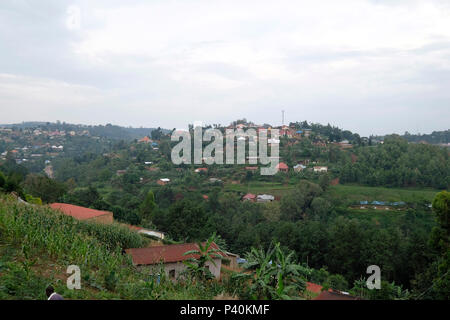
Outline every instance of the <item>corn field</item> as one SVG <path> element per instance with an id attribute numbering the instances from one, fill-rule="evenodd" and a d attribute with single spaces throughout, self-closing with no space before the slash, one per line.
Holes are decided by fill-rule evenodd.
<path id="1" fill-rule="evenodd" d="M 55 287 L 69 299 L 83 299 L 87 298 L 102 299 L 209 299 L 221 289 L 214 287 L 208 288 L 190 283 L 181 283 L 175 284 L 163 278 L 158 282 L 147 273 L 140 271 L 133 266 L 129 257 L 123 254 L 124 249 L 146 246 L 146 240 L 138 234 L 121 225 L 105 225 L 80 221 L 43 206 L 34 206 L 18 203 L 16 198 L 10 196 L 0 195 L 0 245 L 7 244 L 20 252 L 24 259 L 8 259 L 4 262 L 0 261 L 0 287 L 0 298 L 38 299 L 45 298 L 43 294 L 46 284 L 45 279 L 33 272 L 28 265 L 32 265 L 36 257 L 47 256 L 54 262 L 61 266 L 78 265 L 81 269 L 83 288 L 89 287 L 95 291 L 94 295 L 82 290 L 69 290 L 65 287 L 65 283 L 60 281 Z M 18 283 L 22 283 L 19 288 L 8 290 L 6 288 L 17 286 Z M 3 296 L 6 289 L 9 295 Z"/>

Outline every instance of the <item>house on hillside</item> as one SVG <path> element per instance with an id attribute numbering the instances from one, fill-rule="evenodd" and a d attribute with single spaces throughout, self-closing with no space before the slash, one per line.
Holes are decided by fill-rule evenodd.
<path id="1" fill-rule="evenodd" d="M 289 128 L 284 128 L 282 129 L 281 129 L 279 133 L 281 137 L 282 136 L 289 138 L 292 138 L 294 134 L 294 132 Z"/>
<path id="2" fill-rule="evenodd" d="M 149 143 L 153 141 L 147 136 L 146 136 L 139 140 L 140 143 Z"/>
<path id="3" fill-rule="evenodd" d="M 275 197 L 273 195 L 263 194 L 262 195 L 258 195 L 256 201 L 259 202 L 271 202 L 275 200 Z"/>
<path id="4" fill-rule="evenodd" d="M 187 252 L 193 250 L 199 250 L 198 244 L 193 243 L 183 244 L 167 245 L 144 248 L 137 248 L 127 249 L 125 252 L 131 256 L 133 264 L 142 269 L 145 268 L 149 268 L 151 274 L 157 274 L 160 269 L 160 264 L 162 264 L 165 272 L 168 277 L 173 280 L 180 276 L 182 272 L 186 270 L 186 265 L 182 262 L 192 258 L 199 258 L 199 255 L 183 255 Z M 218 257 L 213 259 L 215 265 L 208 261 L 206 266 L 214 276 L 216 279 L 220 278 L 220 273 L 223 259 Z M 214 249 L 219 249 L 217 245 L 214 242 L 210 247 Z M 221 257 L 227 257 L 222 252 Z"/>
<path id="5" fill-rule="evenodd" d="M 61 212 L 66 215 L 71 216 L 77 220 L 97 222 L 107 224 L 112 224 L 114 220 L 113 217 L 113 213 L 109 211 L 104 211 L 87 208 L 70 204 L 60 203 L 54 203 L 50 204 L 51 209 L 57 210 Z"/>
<path id="6" fill-rule="evenodd" d="M 166 178 L 162 178 L 158 180 L 157 183 L 159 185 L 163 186 L 169 183 L 170 181 L 170 179 Z"/>
<path id="7" fill-rule="evenodd" d="M 348 149 L 353 147 L 353 146 L 348 140 L 344 140 L 337 143 L 337 145 L 342 149 Z"/>
<path id="8" fill-rule="evenodd" d="M 327 172 L 328 168 L 329 167 L 323 166 L 314 166 L 313 168 L 314 172 Z"/>
<path id="9" fill-rule="evenodd" d="M 309 137 L 311 135 L 312 131 L 312 129 L 304 129 L 300 130 L 303 131 L 303 135 L 306 137 Z"/>
<path id="10" fill-rule="evenodd" d="M 125 174 L 127 171 L 128 170 L 117 170 L 116 173 L 117 176 L 121 176 Z"/>
<path id="11" fill-rule="evenodd" d="M 247 194 L 244 196 L 243 196 L 242 200 L 244 201 L 248 201 L 255 202 L 256 198 L 256 195 L 249 193 Z"/>
<path id="12" fill-rule="evenodd" d="M 289 167 L 283 162 L 280 162 L 277 166 L 276 168 L 280 171 L 283 172 L 287 172 L 289 171 Z"/>
<path id="13" fill-rule="evenodd" d="M 293 167 L 293 168 L 295 172 L 299 172 L 307 168 L 305 167 L 307 166 L 305 166 L 301 164 L 298 164 Z"/>
<path id="14" fill-rule="evenodd" d="M 232 270 L 239 270 L 239 266 L 238 261 L 240 258 L 240 256 L 236 254 L 229 252 L 225 252 L 226 256 L 225 258 L 230 261 L 229 262 L 228 268 Z"/>
<path id="15" fill-rule="evenodd" d="M 320 294 L 322 292 L 323 288 L 321 285 L 310 282 L 306 282 L 307 286 L 306 285 L 306 290 L 312 293 Z M 331 290 L 330 288 L 329 290 Z"/>

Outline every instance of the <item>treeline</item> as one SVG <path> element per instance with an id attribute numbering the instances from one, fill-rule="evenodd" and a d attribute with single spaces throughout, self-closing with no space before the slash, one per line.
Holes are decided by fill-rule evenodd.
<path id="1" fill-rule="evenodd" d="M 447 149 L 435 146 L 423 144 L 409 144 L 405 139 L 395 136 L 386 137 L 383 144 L 357 148 L 353 153 L 357 156 L 353 161 L 347 160 L 342 166 L 340 174 L 340 179 L 342 183 L 354 182 L 371 186 L 414 187 L 431 187 L 439 189 L 444 189 L 448 188 L 450 181 L 449 151 Z"/>
<path id="2" fill-rule="evenodd" d="M 351 287 L 355 281 L 366 276 L 366 267 L 373 264 L 379 265 L 383 271 L 383 276 L 386 281 L 393 281 L 407 288 L 412 288 L 415 275 L 421 274 L 434 258 L 432 248 L 428 245 L 429 234 L 433 225 L 430 208 L 420 207 L 406 211 L 401 218 L 392 222 L 388 227 L 372 222 L 348 219 L 346 209 L 334 207 L 318 185 L 305 181 L 300 183 L 292 193 L 284 197 L 281 202 L 262 204 L 240 201 L 238 197 L 231 194 L 221 195 L 214 193 L 207 202 L 191 196 L 180 201 L 163 203 L 159 191 L 155 196 L 157 206 L 151 216 L 155 225 L 176 240 L 191 241 L 203 238 L 215 230 L 225 242 L 230 251 L 242 254 L 254 247 L 269 248 L 272 242 L 280 242 L 283 248 L 294 250 L 297 261 L 316 269 L 324 268 L 333 274 L 343 275 L 347 284 Z M 165 196 L 170 195 L 170 188 L 165 187 Z"/>
<path id="3" fill-rule="evenodd" d="M 348 130 L 344 130 L 334 126 L 329 125 L 331 124 L 324 125 L 317 123 L 308 123 L 306 120 L 301 122 L 294 122 L 296 123 L 291 122 L 289 126 L 294 126 L 297 130 L 306 129 L 311 129 L 314 134 L 323 136 L 328 138 L 331 142 L 339 142 L 343 140 L 347 140 L 352 143 L 357 144 L 361 144 L 361 139 L 360 135 L 356 133 L 352 133 L 352 132 Z"/>
<path id="4" fill-rule="evenodd" d="M 430 134 L 411 134 L 407 132 L 401 137 L 405 138 L 407 141 L 412 142 L 424 142 L 432 144 L 448 144 L 450 141 L 450 130 L 446 130 L 444 131 L 434 131 Z"/>

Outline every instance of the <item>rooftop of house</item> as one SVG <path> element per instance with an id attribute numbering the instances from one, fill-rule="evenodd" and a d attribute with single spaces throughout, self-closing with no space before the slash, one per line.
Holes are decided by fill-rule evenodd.
<path id="1" fill-rule="evenodd" d="M 307 281 L 307 285 L 306 290 L 307 290 L 314 293 L 321 293 L 323 287 L 320 285 L 314 283 L 308 282 Z"/>
<path id="2" fill-rule="evenodd" d="M 104 211 L 87 208 L 70 204 L 60 203 L 53 203 L 49 205 L 53 209 L 58 210 L 65 214 L 73 217 L 79 220 L 85 220 L 104 215 L 110 214 L 112 215 L 113 213 L 109 211 Z"/>
<path id="3" fill-rule="evenodd" d="M 151 142 L 151 139 L 147 136 L 143 137 L 143 138 L 138 141 L 140 142 Z"/>
<path id="4" fill-rule="evenodd" d="M 276 198 L 272 195 L 266 194 L 261 194 L 263 195 L 258 195 L 257 198 L 263 200 L 272 200 Z"/>
<path id="5" fill-rule="evenodd" d="M 290 168 L 283 162 L 280 162 L 277 166 L 278 169 L 286 169 Z"/>
<path id="6" fill-rule="evenodd" d="M 315 283 L 310 282 L 306 282 L 307 285 L 306 290 L 312 292 L 312 293 L 316 293 L 320 294 L 322 291 L 323 290 L 323 286 L 320 285 Z M 334 290 L 330 288 L 328 291 L 331 292 Z"/>
<path id="7" fill-rule="evenodd" d="M 243 199 L 252 199 L 256 198 L 256 195 L 249 193 L 247 194 L 244 196 L 243 195 Z"/>
<path id="8" fill-rule="evenodd" d="M 151 265 L 161 263 L 159 262 L 168 263 L 181 262 L 193 258 L 199 258 L 199 256 L 191 254 L 187 255 L 183 254 L 187 252 L 193 250 L 198 250 L 199 248 L 196 243 L 189 243 L 185 244 L 166 245 L 144 248 L 137 248 L 127 249 L 126 253 L 130 255 L 134 264 L 137 265 Z M 217 245 L 214 242 L 210 247 L 214 249 L 219 249 Z M 220 255 L 225 256 L 225 253 Z"/>

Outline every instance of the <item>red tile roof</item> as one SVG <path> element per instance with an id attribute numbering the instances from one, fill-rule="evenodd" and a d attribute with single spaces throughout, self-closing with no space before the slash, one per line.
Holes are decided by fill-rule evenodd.
<path id="1" fill-rule="evenodd" d="M 140 142 L 146 142 L 147 143 L 151 141 L 151 139 L 147 136 L 143 137 L 143 138 L 138 141 Z"/>
<path id="2" fill-rule="evenodd" d="M 256 197 L 256 195 L 249 193 L 247 194 L 244 196 L 243 195 L 243 199 L 255 199 Z"/>
<path id="3" fill-rule="evenodd" d="M 285 170 L 290 168 L 283 162 L 280 162 L 277 166 L 278 169 L 282 169 L 282 170 L 284 169 Z"/>
<path id="4" fill-rule="evenodd" d="M 53 203 L 49 205 L 53 209 L 59 210 L 60 211 L 65 214 L 73 217 L 79 220 L 84 220 L 104 215 L 111 214 L 111 215 L 114 213 L 107 211 L 102 211 L 83 207 L 69 204 L 61 203 Z"/>
<path id="5" fill-rule="evenodd" d="M 192 250 L 199 250 L 198 245 L 194 243 L 189 243 L 185 244 L 168 245 L 143 248 L 139 248 L 127 249 L 126 252 L 127 254 L 131 255 L 133 263 L 136 265 L 148 265 L 157 264 L 162 261 L 162 262 L 167 263 L 179 262 L 193 258 L 199 258 L 199 255 L 184 255 L 185 252 Z M 214 242 L 211 247 L 218 250 L 218 247 Z M 226 256 L 223 253 L 222 256 Z"/>
<path id="6" fill-rule="evenodd" d="M 308 282 L 307 281 L 307 286 L 306 290 L 307 290 L 314 293 L 321 293 L 323 287 L 320 285 L 314 283 Z"/>

